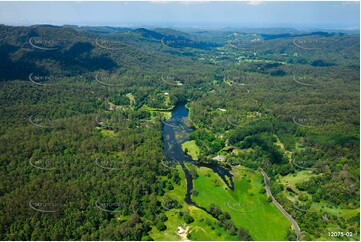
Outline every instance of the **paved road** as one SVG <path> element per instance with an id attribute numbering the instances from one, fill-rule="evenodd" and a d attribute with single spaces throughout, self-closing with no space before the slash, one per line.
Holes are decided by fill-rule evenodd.
<path id="1" fill-rule="evenodd" d="M 270 189 L 269 184 L 269 179 L 267 175 L 261 167 L 260 170 L 264 178 L 265 183 L 266 187 L 267 194 L 272 197 L 273 202 L 276 206 L 287 218 L 292 224 L 295 229 L 296 234 L 297 236 L 297 240 L 299 240 L 301 235 L 301 232 L 299 227 L 296 221 L 292 218 L 290 214 L 288 214 L 286 210 L 281 206 L 273 196 Z"/>

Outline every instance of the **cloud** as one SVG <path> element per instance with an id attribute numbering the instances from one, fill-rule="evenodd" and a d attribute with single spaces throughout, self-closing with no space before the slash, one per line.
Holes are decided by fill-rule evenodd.
<path id="1" fill-rule="evenodd" d="M 359 1 L 347 1 L 345 2 L 341 2 L 342 5 L 359 5 Z"/>
<path id="2" fill-rule="evenodd" d="M 174 2 L 172 1 L 150 1 L 150 3 L 155 4 L 166 4 Z"/>
<path id="3" fill-rule="evenodd" d="M 189 1 L 182 1 L 172 0 L 168 1 L 170 0 L 165 1 L 159 0 L 161 1 L 150 1 L 150 3 L 157 4 L 167 4 L 172 3 L 183 4 L 187 5 L 190 4 L 196 4 L 209 3 L 210 1 L 205 0 Z"/>
<path id="4" fill-rule="evenodd" d="M 263 2 L 259 0 L 252 0 L 248 2 L 247 3 L 247 4 L 252 5 L 254 6 L 263 4 Z"/>

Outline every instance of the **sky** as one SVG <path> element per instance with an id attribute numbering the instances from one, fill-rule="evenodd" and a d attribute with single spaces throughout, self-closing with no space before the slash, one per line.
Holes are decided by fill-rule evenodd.
<path id="1" fill-rule="evenodd" d="M 259 1 L 227 2 L 162 2 L 158 1 L 142 2 L 78 2 L 0 2 L 0 24 L 13 25 L 21 25 L 44 24 L 62 25 L 67 24 L 95 26 L 127 26 L 131 27 L 140 26 L 185 27 L 280 27 L 333 29 L 360 29 L 360 2 L 263 2 Z"/>

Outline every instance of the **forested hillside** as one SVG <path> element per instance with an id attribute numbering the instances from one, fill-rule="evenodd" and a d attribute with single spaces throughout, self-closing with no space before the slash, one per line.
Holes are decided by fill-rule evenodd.
<path id="1" fill-rule="evenodd" d="M 300 240 L 359 240 L 359 197 L 360 121 L 360 42 L 359 35 L 321 32 L 265 33 L 242 31 L 216 31 L 188 32 L 164 28 L 146 29 L 38 25 L 27 27 L 0 26 L 0 240 L 181 240 L 176 227 L 186 225 L 188 240 L 296 240 L 298 235 L 287 219 L 267 197 L 261 167 L 270 178 L 270 186 L 273 196 L 298 224 L 301 231 Z M 182 144 L 184 153 L 191 156 L 192 161 L 170 166 L 166 161 L 164 125 L 170 120 L 173 108 L 184 103 L 189 110 L 187 127 L 191 130 L 188 141 Z M 189 201 L 184 196 L 191 180 L 193 187 Z M 329 232 L 344 232 L 347 236 L 331 237 Z M 252 213 L 244 213 L 244 204 L 252 205 Z M 240 207 L 231 206 L 222 199 L 227 197 Z M 273 219 L 274 229 L 260 219 Z M 178 139 L 186 138 L 180 132 L 173 135 Z M 266 227 L 255 228 L 259 220 Z"/>

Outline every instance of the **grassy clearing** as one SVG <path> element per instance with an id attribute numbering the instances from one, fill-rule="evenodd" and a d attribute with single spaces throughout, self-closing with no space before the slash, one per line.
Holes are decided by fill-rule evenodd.
<path id="1" fill-rule="evenodd" d="M 298 201 L 298 196 L 301 194 L 307 194 L 309 201 L 312 201 L 312 195 L 305 192 L 301 192 L 296 188 L 296 184 L 309 180 L 313 176 L 317 176 L 309 170 L 303 170 L 294 174 L 290 174 L 283 177 L 279 175 L 279 181 L 286 186 L 291 187 L 297 194 L 293 194 L 293 195 L 288 192 L 284 192 L 284 193 L 288 199 L 294 202 Z M 359 212 L 359 208 L 353 209 L 349 209 L 343 208 L 336 206 L 331 205 L 324 201 L 319 202 L 313 202 L 309 210 L 321 212 L 326 213 L 340 217 L 346 218 L 348 219 L 354 216 Z"/>
<path id="2" fill-rule="evenodd" d="M 237 241 L 239 237 L 232 236 L 226 231 L 222 228 L 216 225 L 216 221 L 212 216 L 201 210 L 193 206 L 189 206 L 184 202 L 184 198 L 186 193 L 186 182 L 184 174 L 182 170 L 179 170 L 181 181 L 180 185 L 174 184 L 173 183 L 174 189 L 165 193 L 167 195 L 182 205 L 182 209 L 177 209 L 166 211 L 165 213 L 168 219 L 165 223 L 167 229 L 164 231 L 158 231 L 155 225 L 150 232 L 150 235 L 154 240 L 159 241 L 171 240 L 176 241 L 181 240 L 181 238 L 177 233 L 177 229 L 179 225 L 185 228 L 189 226 L 189 236 L 191 240 L 206 240 L 210 241 L 214 240 L 221 241 L 219 240 Z M 194 218 L 194 222 L 190 224 L 186 224 L 180 215 L 180 211 L 186 211 Z M 164 198 L 164 197 L 158 198 L 161 202 Z M 179 168 L 181 166 L 176 166 Z"/>
<path id="3" fill-rule="evenodd" d="M 195 140 L 190 140 L 192 141 L 186 141 L 186 142 L 182 144 L 182 149 L 184 152 L 187 148 L 187 154 L 191 156 L 193 160 L 198 160 L 198 156 L 200 152 L 199 148 L 196 144 Z"/>
<path id="4" fill-rule="evenodd" d="M 281 141 L 277 135 L 273 135 L 277 138 L 276 139 L 275 145 L 276 145 L 283 151 L 287 158 L 288 158 L 289 162 L 291 162 L 292 156 L 292 152 L 291 152 L 287 150 L 286 150 L 284 145 Z"/>
<path id="5" fill-rule="evenodd" d="M 167 96 L 165 93 L 165 105 L 168 107 L 171 103 L 169 93 Z"/>
<path id="6" fill-rule="evenodd" d="M 305 150 L 306 149 L 302 144 L 298 143 L 296 143 L 295 146 L 296 151 L 300 152 Z"/>
<path id="7" fill-rule="evenodd" d="M 293 174 L 289 174 L 285 176 L 284 177 L 280 176 L 280 180 L 283 184 L 291 186 L 291 187 L 296 189 L 296 185 L 297 183 L 301 183 L 305 181 L 308 181 L 312 176 L 316 176 L 309 170 L 303 170 Z"/>
<path id="8" fill-rule="evenodd" d="M 136 104 L 134 95 L 131 93 L 129 93 L 125 95 L 129 98 L 130 102 L 130 106 L 134 106 Z"/>
<path id="9" fill-rule="evenodd" d="M 332 206 L 322 201 L 321 202 L 312 204 L 311 209 L 317 210 L 319 211 L 323 211 L 330 214 L 340 217 L 346 218 L 348 219 L 356 215 L 359 211 L 359 209 L 358 208 L 354 209 L 343 209 L 339 207 L 335 206 Z"/>
<path id="10" fill-rule="evenodd" d="M 162 118 L 166 120 L 170 119 L 172 117 L 172 113 L 171 112 L 163 111 L 147 111 L 150 113 L 151 117 L 151 119 L 157 119 Z"/>
<path id="11" fill-rule="evenodd" d="M 110 138 L 115 137 L 116 134 L 115 133 L 113 130 L 103 130 L 103 128 L 100 132 L 100 133 L 103 138 Z"/>
<path id="12" fill-rule="evenodd" d="M 270 60 L 254 59 L 248 59 L 244 57 L 243 58 L 239 58 L 239 62 L 238 63 L 246 62 L 247 63 L 257 62 L 266 63 L 278 63 L 284 65 L 288 65 L 288 63 L 286 62 L 278 61 Z"/>
<path id="13" fill-rule="evenodd" d="M 263 178 L 260 172 L 245 170 L 239 166 L 233 168 L 232 173 L 234 176 L 235 188 L 234 192 L 230 191 L 224 182 L 208 168 L 202 167 L 197 170 L 199 177 L 194 180 L 194 186 L 199 195 L 191 197 L 193 200 L 200 205 L 207 208 L 213 203 L 217 205 L 224 211 L 228 212 L 237 227 L 241 227 L 248 230 L 254 240 L 285 240 L 287 231 L 291 224 L 277 208 L 272 203 L 268 203 L 266 193 L 259 193 L 264 187 Z"/>

